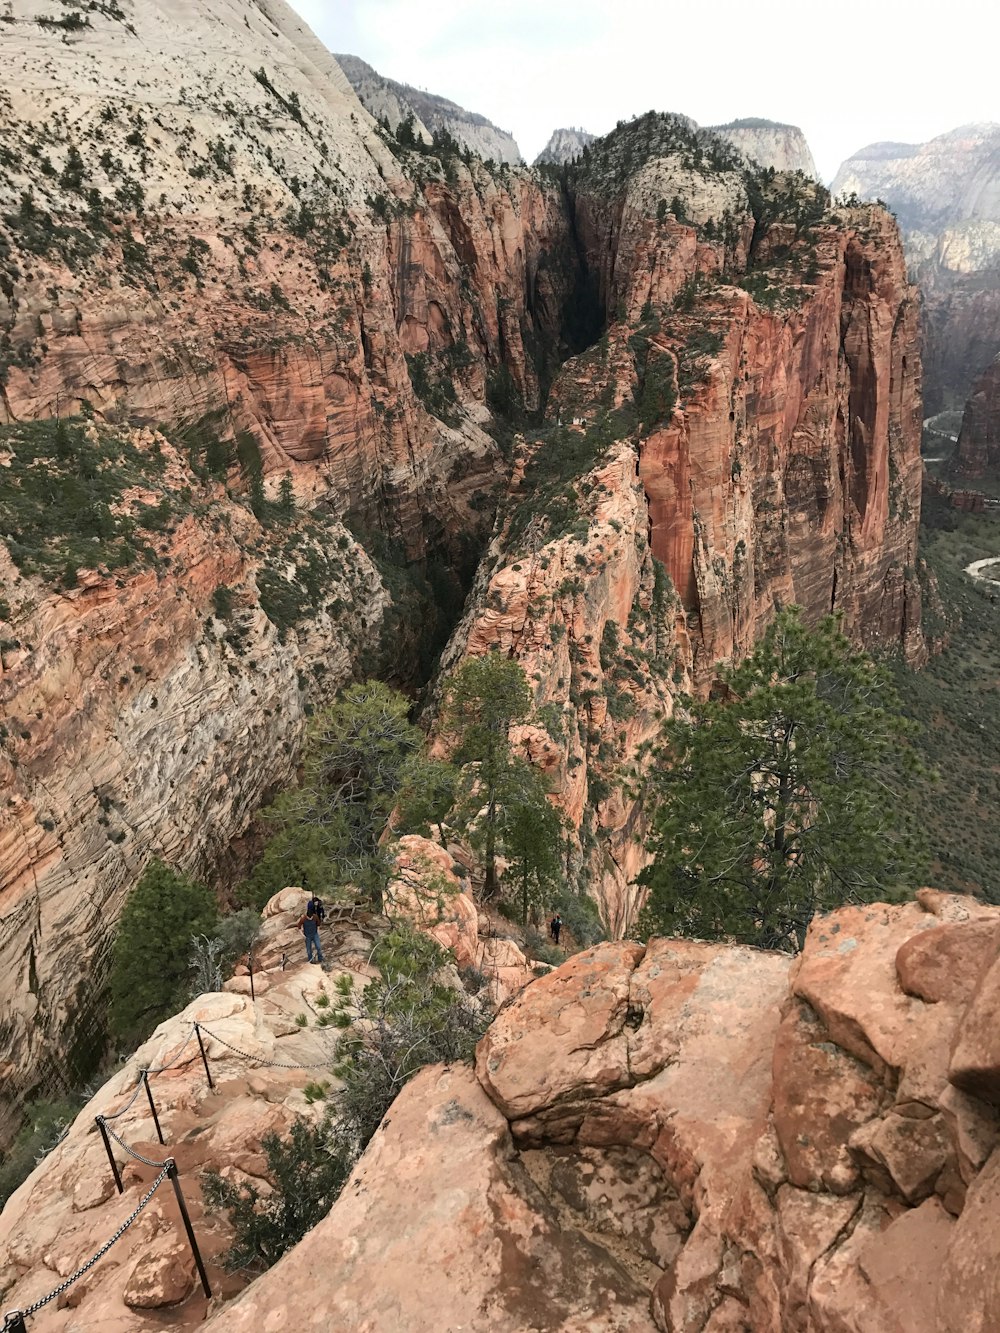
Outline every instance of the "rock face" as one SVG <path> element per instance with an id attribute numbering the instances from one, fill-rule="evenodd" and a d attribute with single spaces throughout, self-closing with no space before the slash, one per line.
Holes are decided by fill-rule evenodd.
<path id="1" fill-rule="evenodd" d="M 991 364 L 976 383 L 966 405 L 959 437 L 956 459 L 957 470 L 962 475 L 974 478 L 1000 466 L 1000 355 Z"/>
<path id="2" fill-rule="evenodd" d="M 159 1326 L 151 1309 L 172 1300 L 171 1325 L 228 1333 L 300 1322 L 307 1328 L 522 1330 L 691 1333 L 989 1333 L 1000 1320 L 1000 1192 L 1000 910 L 924 888 L 913 903 L 842 909 L 814 922 L 800 958 L 687 940 L 603 943 L 533 983 L 501 1011 L 479 1046 L 475 1068 L 427 1068 L 402 1091 L 325 1221 L 234 1301 L 205 1313 L 168 1210 L 130 1232 L 119 1262 L 106 1260 L 68 1295 L 69 1307 L 39 1314 L 39 1329 Z M 259 1135 L 301 1107 L 302 1074 L 263 1066 L 255 1073 L 216 1039 L 208 1047 L 220 1088 L 213 1094 L 181 1047 L 192 1015 L 235 1047 L 288 1062 L 318 1060 L 323 1035 L 289 1021 L 332 981 L 304 965 L 276 974 L 252 1021 L 244 997 L 205 997 L 161 1030 L 139 1056 L 178 1066 L 153 1080 L 172 1151 L 176 1151 L 214 1282 L 224 1235 L 199 1209 L 194 1166 L 260 1177 Z M 22 1307 L 71 1271 L 136 1198 L 149 1169 L 126 1167 L 127 1198 L 115 1197 L 88 1117 L 118 1104 L 136 1076 L 132 1065 L 101 1093 L 0 1216 L 0 1287 L 6 1308 Z M 299 900 L 290 889 L 269 907 L 267 956 L 275 961 Z M 356 977 L 366 946 L 353 927 L 336 964 Z M 147 1120 L 135 1107 L 126 1139 L 155 1156 L 158 1146 L 136 1136 Z M 223 1299 L 240 1284 L 221 1279 Z"/>
<path id="3" fill-rule="evenodd" d="M 483 116 L 466 110 L 450 100 L 383 77 L 364 61 L 352 55 L 338 54 L 336 59 L 366 109 L 378 120 L 387 119 L 393 132 L 409 116 L 413 116 L 415 132 L 429 139 L 435 132 L 446 131 L 463 147 L 485 160 L 516 165 L 523 162 L 518 146 L 512 135 L 499 129 Z"/>
<path id="4" fill-rule="evenodd" d="M 833 182 L 833 193 L 883 198 L 896 213 L 903 230 L 911 272 L 924 291 L 926 319 L 926 405 L 928 413 L 962 406 L 974 382 L 1000 350 L 1000 125 L 985 123 L 962 126 L 921 145 L 879 143 L 868 146 L 843 163 Z"/>
<path id="5" fill-rule="evenodd" d="M 653 1333 L 646 1294 L 627 1270 L 579 1229 L 564 1229 L 554 1208 L 536 1188 L 514 1145 L 506 1120 L 485 1094 L 471 1070 L 434 1067 L 417 1076 L 399 1099 L 332 1212 L 289 1257 L 207 1325 L 217 1333 L 259 1328 L 263 1310 L 276 1327 L 289 1320 L 306 1329 L 411 1330 L 418 1333 L 461 1328 L 483 1333 L 519 1333 L 528 1327 L 570 1333 Z M 314 1298 L 301 1302 L 307 1288 Z"/>
<path id="6" fill-rule="evenodd" d="M 0 1082 L 0 1138 L 10 1132 L 12 1107 L 47 1084 L 46 1058 L 86 1065 L 91 1011 L 123 900 L 153 853 L 207 871 L 294 762 L 303 715 L 353 674 L 407 669 L 417 628 L 405 625 L 408 574 L 446 570 L 460 599 L 487 533 L 508 464 L 487 433 L 488 407 L 542 410 L 558 361 L 575 350 L 548 394 L 546 430 L 596 432 L 574 477 L 570 520 L 553 527 L 522 449 L 503 520 L 445 664 L 500 643 L 526 664 L 549 722 L 519 738 L 530 758 L 552 770 L 577 832 L 571 851 L 616 933 L 626 933 L 638 903 L 629 886 L 642 861 L 640 815 L 619 781 L 685 684 L 705 685 L 718 661 L 746 651 L 778 600 L 801 600 L 811 616 L 840 607 L 860 640 L 918 651 L 919 607 L 911 577 L 919 504 L 916 318 L 893 226 L 878 209 L 833 213 L 801 177 L 762 181 L 730 146 L 682 117 L 645 117 L 597 144 L 565 194 L 531 173 L 401 144 L 366 113 L 337 64 L 284 4 L 100 4 L 72 22 L 54 0 L 12 0 L 5 18 L 0 197 L 0 551 L 0 722 L 0 1037 L 13 1067 Z M 121 425 L 148 474 L 90 513 L 93 524 L 155 534 L 134 560 L 56 558 L 19 509 L 29 458 L 25 428 L 70 412 L 95 419 L 84 453 Z M 67 464 L 52 426 L 46 468 Z M 497 944 L 496 969 L 521 966 Z"/>
<path id="7" fill-rule="evenodd" d="M 427 1070 L 405 1089 L 327 1220 L 208 1327 L 234 1333 L 273 1311 L 278 1327 L 302 1288 L 354 1329 L 429 1328 L 429 1307 L 446 1328 L 647 1329 L 635 1285 L 645 1289 L 655 1326 L 667 1333 L 874 1333 L 985 1333 L 1000 1321 L 1000 1288 L 996 1279 L 1000 1121 L 997 1109 L 1000 911 L 922 889 L 920 904 L 847 908 L 814 923 L 801 959 L 684 941 L 600 945 L 537 981 L 499 1015 L 480 1045 L 475 1082 L 458 1070 Z M 568 1265 L 581 1265 L 580 1238 L 590 1247 L 576 1280 L 590 1288 L 578 1305 L 564 1283 Z M 444 1256 L 448 1280 L 427 1289 L 431 1256 Z M 400 1181 L 416 1207 L 401 1212 Z M 522 1237 L 532 1233 L 532 1262 L 526 1265 Z M 976 1092 L 964 1090 L 974 1067 Z"/>
<path id="8" fill-rule="evenodd" d="M 914 578 L 921 481 L 919 312 L 894 224 L 881 209 L 838 210 L 826 215 L 798 256 L 792 226 L 778 223 L 755 238 L 740 160 L 731 151 L 713 175 L 690 166 L 700 142 L 682 122 L 665 117 L 637 122 L 598 144 L 572 180 L 576 232 L 601 303 L 617 315 L 596 347 L 565 364 L 549 393 L 549 428 L 523 445 L 497 529 L 443 666 L 495 648 L 518 659 L 533 685 L 540 724 L 518 733 L 525 754 L 550 773 L 571 826 L 579 832 L 576 865 L 614 934 L 629 934 L 641 902 L 633 881 L 643 864 L 641 813 L 629 792 L 644 750 L 682 689 L 707 687 L 720 661 L 739 659 L 751 649 L 779 603 L 799 603 L 811 619 L 839 609 L 851 633 L 872 647 L 899 642 L 914 661 L 922 655 L 919 594 Z M 565 455 L 579 457 L 575 475 L 559 461 Z M 661 208 L 669 200 L 685 220 Z"/>
<path id="9" fill-rule="evenodd" d="M 709 127 L 712 132 L 726 140 L 747 158 L 780 172 L 799 171 L 813 178 L 819 178 L 815 163 L 806 138 L 799 127 L 755 118 L 746 118 Z"/>
<path id="10" fill-rule="evenodd" d="M 489 531 L 489 491 L 503 471 L 497 447 L 481 428 L 486 377 L 501 368 L 529 404 L 539 401 L 533 350 L 557 341 L 563 277 L 541 260 L 568 232 L 559 201 L 526 172 L 495 179 L 481 165 L 391 152 L 334 61 L 286 5 L 141 4 L 101 5 L 67 28 L 62 5 L 13 2 L 3 24 L 5 73 L 0 109 L 4 162 L 0 187 L 0 535 L 19 531 L 15 469 L 23 443 L 17 423 L 87 411 L 97 420 L 86 450 L 116 432 L 150 461 L 141 485 L 120 498 L 116 521 L 166 504 L 154 562 L 73 570 L 57 582 L 13 544 L 0 545 L 0 1073 L 0 1141 L 13 1128 L 12 1105 L 48 1087 L 51 1061 L 85 1071 L 94 1045 L 93 1017 L 116 917 L 151 853 L 202 873 L 245 828 L 262 796 L 291 773 L 304 715 L 358 671 L 377 669 L 391 595 L 354 530 L 387 534 L 400 566 L 431 557 L 460 568 Z M 286 477 L 294 507 L 282 520 L 268 517 Z M 432 397 L 441 376 L 452 393 L 443 406 Z M 397 658 L 412 657 L 404 625 Z M 234 606 L 219 613 L 218 588 Z"/>
<path id="11" fill-rule="evenodd" d="M 560 166 L 581 156 L 584 148 L 595 140 L 595 136 L 582 129 L 573 127 L 557 129 L 553 131 L 544 149 L 539 153 L 534 162 L 535 166 L 547 164 Z"/>
<path id="12" fill-rule="evenodd" d="M 392 875 L 385 894 L 385 910 L 392 920 L 400 916 L 423 931 L 452 955 L 459 970 L 473 969 L 481 975 L 486 995 L 493 1006 L 501 1005 L 535 979 L 534 966 L 514 939 L 499 934 L 497 924 L 474 904 L 468 880 L 459 877 L 452 854 L 441 845 L 415 834 L 400 838 Z"/>

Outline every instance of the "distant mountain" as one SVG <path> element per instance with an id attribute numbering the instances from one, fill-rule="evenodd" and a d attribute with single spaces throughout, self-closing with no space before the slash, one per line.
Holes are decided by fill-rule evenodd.
<path id="1" fill-rule="evenodd" d="M 366 109 L 379 120 L 387 119 L 393 131 L 409 116 L 413 115 L 415 131 L 429 141 L 435 131 L 447 130 L 460 144 L 483 159 L 515 165 L 524 161 L 512 135 L 498 128 L 483 116 L 465 109 L 450 100 L 383 77 L 365 61 L 348 54 L 338 54 L 335 58 Z"/>
<path id="2" fill-rule="evenodd" d="M 986 122 L 961 126 L 922 144 L 879 142 L 861 149 L 842 164 L 831 187 L 836 195 L 856 194 L 864 198 L 882 198 L 896 213 L 902 229 L 910 268 L 924 291 L 927 333 L 925 353 L 925 400 L 929 411 L 961 407 L 973 384 L 1000 350 L 1000 124 Z"/>
<path id="3" fill-rule="evenodd" d="M 553 131 L 544 149 L 539 153 L 534 162 L 535 166 L 544 164 L 561 165 L 579 157 L 586 146 L 594 141 L 596 136 L 582 129 L 576 128 L 561 128 Z"/>
<path id="4" fill-rule="evenodd" d="M 743 118 L 726 123 L 707 127 L 715 133 L 729 141 L 744 157 L 755 160 L 765 167 L 773 167 L 778 171 L 800 171 L 809 176 L 818 179 L 818 172 L 806 138 L 799 127 L 758 118 Z"/>

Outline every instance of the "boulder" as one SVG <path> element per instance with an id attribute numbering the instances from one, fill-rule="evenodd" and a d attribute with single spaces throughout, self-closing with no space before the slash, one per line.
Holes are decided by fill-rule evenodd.
<path id="1" fill-rule="evenodd" d="M 949 1072 L 950 1081 L 962 1090 L 996 1106 L 1000 1106 L 1000 957 L 995 959 L 980 980 L 962 1020 L 953 1048 Z"/>
<path id="2" fill-rule="evenodd" d="M 470 1069 L 431 1067 L 421 1072 L 404 1089 L 328 1216 L 235 1302 L 208 1321 L 206 1333 L 239 1333 L 282 1328 L 420 1333 L 465 1329 L 470 1333 L 523 1333 L 530 1328 L 555 1333 L 654 1333 L 647 1292 L 608 1251 L 578 1230 L 564 1228 L 518 1158 L 505 1120 L 483 1092 Z"/>

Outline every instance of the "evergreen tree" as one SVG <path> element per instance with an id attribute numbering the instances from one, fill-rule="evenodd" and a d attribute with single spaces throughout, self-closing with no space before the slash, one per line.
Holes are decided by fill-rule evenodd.
<path id="1" fill-rule="evenodd" d="M 447 841 L 443 824 L 455 803 L 458 779 L 458 772 L 453 765 L 443 761 L 432 759 L 421 753 L 412 755 L 406 762 L 401 772 L 401 786 L 398 799 L 399 827 L 405 832 L 421 831 L 432 827 L 436 829 L 442 846 L 446 846 Z"/>
<path id="2" fill-rule="evenodd" d="M 126 1041 L 138 1043 L 163 1019 L 174 1013 L 187 1002 L 192 937 L 214 934 L 219 912 L 211 890 L 153 859 L 126 904 L 115 939 L 110 982 L 111 1001 L 109 1019 L 113 1034 Z"/>
<path id="3" fill-rule="evenodd" d="M 496 866 L 497 844 L 503 800 L 511 771 L 510 728 L 528 715 L 532 699 L 523 668 L 496 652 L 466 661 L 448 684 L 443 718 L 444 730 L 455 740 L 454 761 L 460 765 L 476 765 L 468 775 L 464 804 L 466 824 L 483 855 L 485 866 L 484 898 L 495 898 L 499 887 Z"/>
<path id="4" fill-rule="evenodd" d="M 751 658 L 723 674 L 722 687 L 707 700 L 683 699 L 664 731 L 663 766 L 654 777 L 650 849 L 655 858 L 640 879 L 651 891 L 640 925 L 647 932 L 726 938 L 770 948 L 800 950 L 812 915 L 850 901 L 868 901 L 911 880 L 919 865 L 914 823 L 903 796 L 906 777 L 917 765 L 904 741 L 909 731 L 886 670 L 850 644 L 832 616 L 810 632 L 795 607 L 778 614 Z"/>
<path id="5" fill-rule="evenodd" d="M 379 901 L 385 870 L 378 841 L 401 789 L 406 761 L 421 750 L 423 734 L 408 721 L 409 700 L 378 680 L 350 686 L 335 703 L 312 719 L 307 729 L 300 786 L 284 791 L 262 815 L 276 831 L 244 889 L 244 896 L 260 907 L 272 893 L 291 883 L 315 892 L 326 892 L 339 883 L 354 883 Z"/>
<path id="6" fill-rule="evenodd" d="M 502 817 L 502 839 L 505 854 L 510 863 L 510 873 L 517 887 L 521 924 L 527 926 L 530 914 L 543 908 L 561 883 L 561 849 L 563 821 L 559 812 L 548 799 L 549 783 L 545 775 L 525 760 L 515 759 L 510 766 L 504 783 Z"/>

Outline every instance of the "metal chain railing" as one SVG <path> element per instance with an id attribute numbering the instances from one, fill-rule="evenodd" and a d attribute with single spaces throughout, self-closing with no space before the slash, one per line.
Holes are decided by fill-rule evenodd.
<path id="1" fill-rule="evenodd" d="M 105 1124 L 105 1128 L 108 1136 L 114 1140 L 121 1148 L 125 1152 L 134 1159 L 149 1167 L 156 1169 L 163 1167 L 166 1163 L 149 1159 L 126 1143 L 117 1133 Z"/>
<path id="2" fill-rule="evenodd" d="M 331 1056 L 313 1063 L 296 1063 L 268 1060 L 261 1056 L 252 1054 L 244 1051 L 214 1034 L 203 1025 L 198 1024 L 199 1031 L 229 1050 L 243 1058 L 253 1061 L 266 1067 L 293 1070 L 307 1070 L 329 1067 Z"/>
<path id="3" fill-rule="evenodd" d="M 180 1063 L 182 1055 L 190 1043 L 191 1039 L 195 1032 L 196 1024 L 192 1023 L 184 1042 L 173 1059 L 165 1065 L 160 1067 L 151 1067 L 144 1070 L 147 1075 L 154 1075 L 166 1072 L 175 1067 Z"/>
<path id="4" fill-rule="evenodd" d="M 122 1223 L 112 1237 L 88 1260 L 53 1290 L 22 1311 L 13 1311 L 6 1313 L 2 1333 L 20 1333 L 24 1328 L 24 1321 L 34 1315 L 53 1300 L 57 1299 L 101 1260 L 138 1218 L 169 1174 L 172 1158 L 162 1165 L 158 1175 L 129 1217 Z"/>
<path id="5" fill-rule="evenodd" d="M 115 1120 L 121 1117 L 132 1107 L 142 1091 L 143 1087 L 142 1079 L 140 1074 L 140 1078 L 130 1098 L 126 1104 L 114 1113 L 103 1117 L 106 1120 Z"/>

